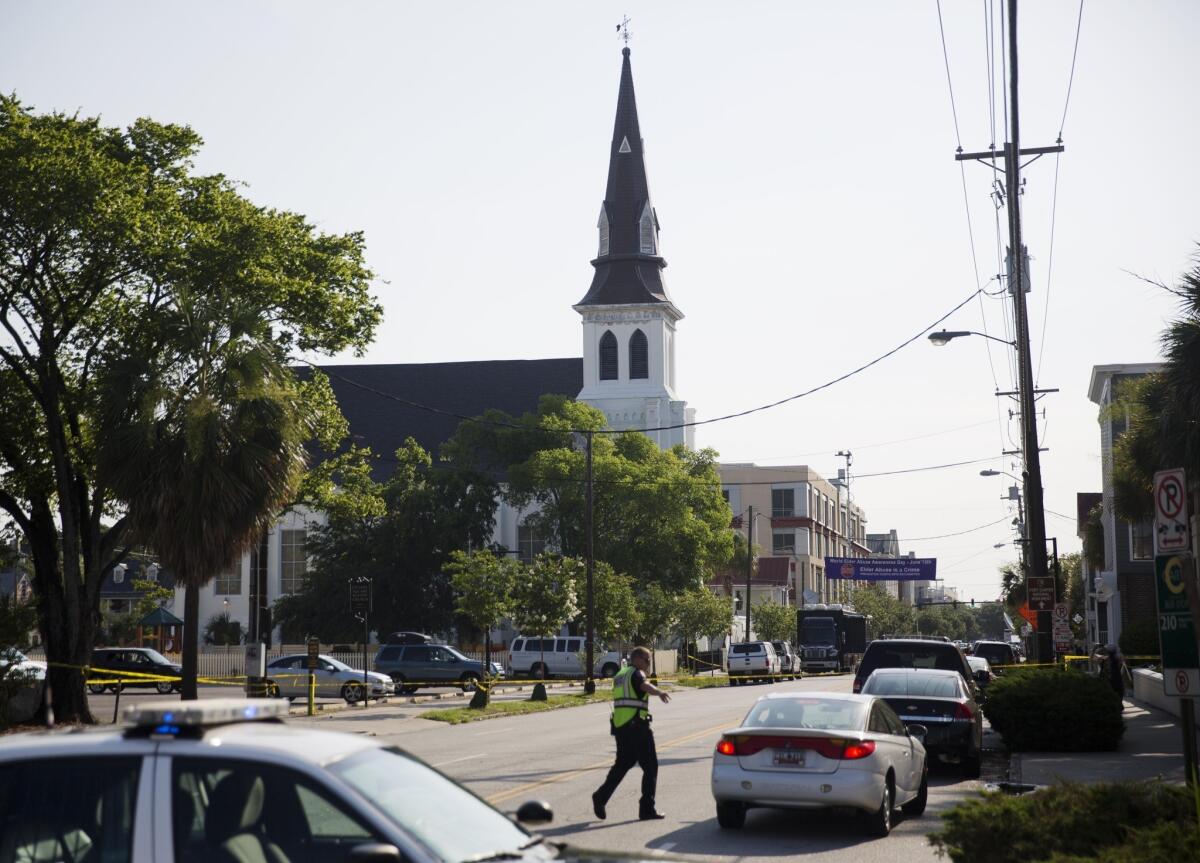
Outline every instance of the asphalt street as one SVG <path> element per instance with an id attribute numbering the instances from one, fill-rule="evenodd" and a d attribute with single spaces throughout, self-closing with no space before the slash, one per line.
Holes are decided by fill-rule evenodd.
<path id="1" fill-rule="evenodd" d="M 608 732 L 609 705 L 600 704 L 452 726 L 420 718 L 430 706 L 449 706 L 445 701 L 422 705 L 391 704 L 290 721 L 317 724 L 327 729 L 372 735 L 410 751 L 508 812 L 530 798 L 550 802 L 556 819 L 540 832 L 549 838 L 591 848 L 722 861 L 774 861 L 801 854 L 816 860 L 890 863 L 938 859 L 924 836 L 938 827 L 938 813 L 975 793 L 981 783 L 964 779 L 953 766 L 931 770 L 929 807 L 920 819 L 901 816 L 891 836 L 881 840 L 866 835 L 862 821 L 853 815 L 752 810 L 742 831 L 721 830 L 716 823 L 709 778 L 713 748 L 723 730 L 736 726 L 757 698 L 769 692 L 827 690 L 848 692 L 853 678 L 839 675 L 778 684 L 701 690 L 677 689 L 666 706 L 655 700 L 652 708 L 660 764 L 658 806 L 668 817 L 655 823 L 637 821 L 640 770 L 633 768 L 609 804 L 607 821 L 595 820 L 589 799 L 610 765 L 615 747 Z"/>

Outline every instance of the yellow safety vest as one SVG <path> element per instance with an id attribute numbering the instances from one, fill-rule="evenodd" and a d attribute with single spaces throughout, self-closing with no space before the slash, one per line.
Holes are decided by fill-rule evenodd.
<path id="1" fill-rule="evenodd" d="M 632 679 L 635 670 L 634 666 L 630 665 L 621 669 L 613 678 L 613 698 L 612 721 L 614 727 L 619 728 L 631 721 L 636 715 L 645 720 L 649 718 L 648 703 L 648 694 L 644 692 L 640 693 L 635 691 Z"/>

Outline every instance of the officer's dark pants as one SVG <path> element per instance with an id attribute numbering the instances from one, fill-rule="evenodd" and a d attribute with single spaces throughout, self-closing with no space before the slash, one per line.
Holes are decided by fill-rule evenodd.
<path id="1" fill-rule="evenodd" d="M 616 759 L 605 780 L 596 793 L 600 804 L 606 804 L 628 771 L 636 764 L 642 768 L 642 780 L 639 813 L 654 811 L 658 764 L 654 739 L 649 723 L 636 718 L 616 730 Z"/>

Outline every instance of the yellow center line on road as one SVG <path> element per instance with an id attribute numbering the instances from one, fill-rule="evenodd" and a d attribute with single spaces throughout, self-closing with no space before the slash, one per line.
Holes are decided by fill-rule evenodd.
<path id="1" fill-rule="evenodd" d="M 494 805 L 535 789 L 574 778 L 588 772 L 611 766 L 612 758 L 583 767 L 552 775 L 546 778 L 529 783 L 486 797 L 486 801 Z M 737 724 L 741 716 L 740 712 L 734 719 L 667 741 L 656 747 L 659 752 L 664 751 Z"/>

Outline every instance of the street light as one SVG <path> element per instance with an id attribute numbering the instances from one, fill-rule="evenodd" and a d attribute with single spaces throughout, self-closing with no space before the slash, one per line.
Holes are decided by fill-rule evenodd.
<path id="1" fill-rule="evenodd" d="M 944 329 L 943 330 L 929 334 L 928 338 L 933 345 L 938 346 L 944 346 L 954 339 L 974 335 L 980 336 L 990 340 L 1002 343 L 1015 348 L 1017 342 L 1006 340 L 983 333 L 974 331 L 948 331 Z"/>

